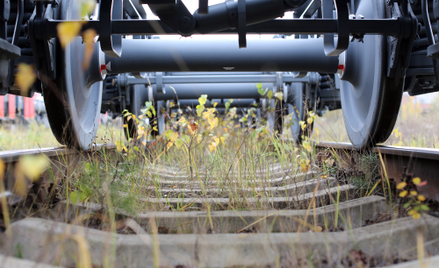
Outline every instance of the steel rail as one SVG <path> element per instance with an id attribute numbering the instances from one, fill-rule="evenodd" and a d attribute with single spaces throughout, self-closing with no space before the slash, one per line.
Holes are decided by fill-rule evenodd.
<path id="1" fill-rule="evenodd" d="M 401 182 L 403 178 L 412 178 L 419 177 L 423 181 L 427 181 L 427 186 L 418 187 L 418 192 L 428 198 L 439 202 L 439 149 L 379 145 L 368 151 L 373 152 L 381 155 L 382 162 L 381 165 L 388 179 L 395 181 L 396 183 Z M 0 158 L 6 165 L 14 165 L 22 155 L 44 155 L 53 160 L 58 160 L 83 153 L 88 153 L 104 148 L 111 150 L 115 150 L 115 144 L 109 144 L 103 145 L 99 144 L 93 146 L 89 151 L 80 151 L 64 147 L 42 148 L 8 151 L 0 152 Z M 349 164 L 354 165 L 355 161 L 354 156 L 365 152 L 354 148 L 350 143 L 324 142 L 314 142 L 316 149 L 320 152 L 328 149 L 335 153 Z M 295 141 L 287 140 L 293 142 Z"/>
<path id="2" fill-rule="evenodd" d="M 19 160 L 20 157 L 25 156 L 29 156 L 44 155 L 50 159 L 64 156 L 73 155 L 81 153 L 86 153 L 95 151 L 104 147 L 111 150 L 117 147 L 113 144 L 109 144 L 101 145 L 103 144 L 99 144 L 92 146 L 91 150 L 83 151 L 79 151 L 75 149 L 71 149 L 65 146 L 59 147 L 40 148 L 19 150 L 5 151 L 0 152 L 0 159 L 6 164 L 10 164 L 14 163 Z"/>
<path id="3" fill-rule="evenodd" d="M 426 197 L 439 202 L 439 149 L 410 147 L 394 146 L 378 145 L 370 150 L 381 155 L 382 162 L 381 165 L 386 175 L 390 180 L 394 180 L 396 183 L 401 182 L 403 178 L 412 178 L 419 177 L 423 181 L 427 181 L 427 186 L 417 187 L 418 192 Z M 323 142 L 315 142 L 316 150 L 322 150 L 329 149 L 335 151 L 349 163 L 353 160 L 347 158 L 352 156 L 352 153 L 363 153 L 356 149 L 349 143 Z"/>

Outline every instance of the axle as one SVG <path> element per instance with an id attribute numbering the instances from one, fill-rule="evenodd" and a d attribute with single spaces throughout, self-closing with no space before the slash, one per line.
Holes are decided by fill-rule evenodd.
<path id="1" fill-rule="evenodd" d="M 249 40 L 247 49 L 239 49 L 233 40 L 217 40 L 207 42 L 203 40 L 131 40 L 123 39 L 124 51 L 120 58 L 113 58 L 106 56 L 106 64 L 107 72 L 113 74 L 133 72 L 176 71 L 289 71 L 304 71 L 330 73 L 336 73 L 339 62 L 338 57 L 326 57 L 324 52 L 322 39 L 284 39 L 262 40 Z"/>
<path id="2" fill-rule="evenodd" d="M 246 108 L 257 107 L 257 103 L 256 99 L 232 99 L 234 100 L 226 99 L 212 99 L 211 101 L 209 100 L 206 102 L 205 107 L 209 108 L 214 107 L 214 104 L 217 103 L 215 107 L 216 108 L 225 108 L 225 104 L 230 101 L 230 107 L 242 108 Z M 173 105 L 170 105 L 170 108 L 186 108 L 188 107 L 195 108 L 199 103 L 198 99 L 189 99 L 185 100 L 179 100 L 178 102 L 174 102 Z"/>
<path id="3" fill-rule="evenodd" d="M 154 100 L 171 100 L 198 99 L 203 94 L 207 94 L 209 99 L 221 99 L 225 97 L 236 99 L 241 99 L 260 98 L 264 97 L 259 94 L 257 84 L 251 83 L 215 84 L 212 83 L 208 84 L 165 84 L 165 94 L 154 94 Z M 273 84 L 262 84 L 263 89 L 267 88 L 271 91 L 273 88 Z M 156 85 L 152 85 L 153 93 L 157 92 L 155 91 Z"/>

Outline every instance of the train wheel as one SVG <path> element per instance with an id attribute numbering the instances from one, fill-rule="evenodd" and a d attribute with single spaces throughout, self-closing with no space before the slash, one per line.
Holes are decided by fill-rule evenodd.
<path id="1" fill-rule="evenodd" d="M 288 99 L 292 98 L 292 103 L 288 103 L 288 114 L 291 115 L 291 133 L 292 137 L 297 143 L 301 143 L 303 135 L 310 136 L 312 132 L 313 126 L 313 122 L 303 130 L 299 122 L 302 121 L 306 122 L 307 117 L 306 100 L 306 83 L 292 83 L 290 87 Z"/>
<path id="2" fill-rule="evenodd" d="M 387 63 L 386 50 L 387 48 L 385 36 L 373 35 L 365 35 L 362 42 L 354 42 L 350 44 L 348 50 L 340 57 L 344 57 L 344 66 L 345 70 L 341 77 L 342 81 L 341 88 L 341 101 L 343 114 L 346 130 L 353 145 L 357 148 L 365 148 L 375 144 L 386 140 L 390 135 L 396 120 L 401 101 L 403 90 L 403 80 L 396 82 L 386 76 L 387 68 Z M 385 1 L 371 0 L 360 0 L 356 6 L 355 14 L 367 18 L 385 18 Z"/>
<path id="3" fill-rule="evenodd" d="M 99 118 L 101 107 L 103 86 L 102 77 L 99 71 L 100 64 L 103 60 L 99 45 L 95 43 L 95 52 L 91 61 L 89 70 L 83 71 L 83 62 L 85 49 L 85 45 L 81 37 L 77 37 L 67 46 L 63 49 L 58 45 L 56 48 L 57 73 L 56 86 L 48 84 L 43 86 L 44 98 L 48 117 L 51 128 L 54 135 L 60 143 L 76 148 L 87 149 L 91 146 L 95 138 L 99 122 Z M 68 1 L 61 1 L 60 6 L 60 15 L 58 19 L 63 20 L 74 20 L 80 19 L 79 6 L 77 1 L 72 0 Z M 90 72 L 91 66 L 97 69 L 92 75 Z"/>
<path id="4" fill-rule="evenodd" d="M 145 105 L 145 103 L 148 99 L 148 93 L 144 85 L 133 85 L 130 89 L 130 105 L 127 106 L 127 110 L 131 113 L 134 114 L 137 118 L 141 113 L 140 109 L 141 110 Z M 128 120 L 124 116 L 124 123 L 126 123 L 128 128 L 128 132 L 125 128 L 124 132 L 126 136 L 127 140 L 129 138 L 136 138 L 137 136 L 137 126 L 136 122 L 132 119 Z"/>

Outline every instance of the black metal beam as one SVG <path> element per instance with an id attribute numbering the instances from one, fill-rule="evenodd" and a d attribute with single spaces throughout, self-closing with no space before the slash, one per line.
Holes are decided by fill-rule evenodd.
<path id="1" fill-rule="evenodd" d="M 246 30 L 248 34 L 312 34 L 337 33 L 337 20 L 333 19 L 292 19 L 290 20 L 275 20 L 247 26 Z M 170 27 L 159 20 L 113 20 L 112 24 L 113 34 L 134 35 L 147 35 L 170 34 L 178 35 L 178 33 Z M 402 35 L 402 21 L 399 19 L 363 19 L 361 20 L 349 20 L 348 24 L 349 32 L 360 35 L 365 34 L 377 34 L 397 36 Z M 46 38 L 56 37 L 57 33 L 56 26 L 64 21 L 56 20 L 45 21 L 45 28 Z M 99 33 L 100 21 L 90 21 L 83 26 L 83 31 L 90 28 L 94 29 Z M 210 34 L 223 34 L 238 33 L 237 29 L 231 29 L 212 33 Z"/>

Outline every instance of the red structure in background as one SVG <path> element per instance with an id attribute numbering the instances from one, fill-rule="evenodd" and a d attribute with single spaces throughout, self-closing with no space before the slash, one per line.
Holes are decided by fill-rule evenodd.
<path id="1" fill-rule="evenodd" d="M 35 118 L 35 111 L 34 100 L 36 96 L 35 96 L 31 98 L 26 97 L 22 98 L 24 99 L 24 115 L 25 119 L 31 119 Z"/>
<path id="2" fill-rule="evenodd" d="M 3 118 L 5 116 L 4 109 L 5 108 L 4 105 L 5 107 L 4 102 L 4 96 L 0 96 L 0 118 Z"/>
<path id="3" fill-rule="evenodd" d="M 8 96 L 9 100 L 8 111 L 8 115 L 10 119 L 15 119 L 16 110 L 15 107 L 15 97 L 17 96 L 9 94 Z"/>
<path id="4" fill-rule="evenodd" d="M 36 94 L 31 98 L 18 96 L 10 94 L 4 96 L 0 96 L 0 119 L 15 119 L 17 114 L 23 115 L 25 119 L 34 119 L 36 115 L 35 106 L 35 101 L 37 98 Z"/>

